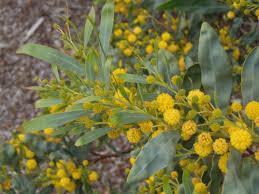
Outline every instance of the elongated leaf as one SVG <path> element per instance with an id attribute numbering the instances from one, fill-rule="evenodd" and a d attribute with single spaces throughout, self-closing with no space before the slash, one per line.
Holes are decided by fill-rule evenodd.
<path id="1" fill-rule="evenodd" d="M 145 77 L 139 75 L 133 74 L 120 74 L 119 77 L 123 79 L 125 82 L 134 83 L 140 83 L 145 84 L 147 83 Z"/>
<path id="2" fill-rule="evenodd" d="M 102 68 L 103 76 L 103 80 L 107 88 L 109 86 L 110 82 L 110 78 L 111 72 L 110 74 L 112 63 L 112 58 L 108 58 L 105 62 L 103 67 Z"/>
<path id="3" fill-rule="evenodd" d="M 99 129 L 95 129 L 92 131 L 87 132 L 77 140 L 75 144 L 76 146 L 80 146 L 88 144 L 101 137 L 107 134 L 111 129 L 112 128 L 101 128 Z"/>
<path id="4" fill-rule="evenodd" d="M 228 165 L 228 169 L 224 179 L 223 188 L 222 194 L 258 194 L 259 192 L 259 184 L 258 186 L 259 178 L 259 167 L 258 163 L 255 162 L 250 159 L 242 159 L 242 158 L 239 152 L 235 150 L 232 150 L 229 158 Z"/>
<path id="5" fill-rule="evenodd" d="M 165 194 L 173 194 L 173 192 L 170 185 L 169 180 L 169 178 L 167 177 L 163 179 L 163 190 Z"/>
<path id="6" fill-rule="evenodd" d="M 188 68 L 186 73 L 184 77 L 183 84 L 183 88 L 187 91 L 189 91 L 195 89 L 200 89 L 201 85 L 201 72 L 200 65 L 198 64 L 196 64 Z"/>
<path id="7" fill-rule="evenodd" d="M 202 84 L 205 90 L 212 98 L 217 106 L 223 109 L 225 109 L 228 105 L 232 89 L 232 69 L 231 64 L 228 58 L 227 54 L 224 49 L 220 44 L 218 37 L 216 33 L 213 29 L 208 23 L 204 22 L 202 25 L 200 35 L 198 51 L 198 57 L 200 64 L 202 76 Z"/>
<path id="8" fill-rule="evenodd" d="M 149 115 L 144 113 L 131 110 L 117 110 L 119 111 L 115 111 L 110 118 L 110 121 L 115 125 L 121 125 L 135 123 L 143 121 L 152 119 L 152 116 Z"/>
<path id="9" fill-rule="evenodd" d="M 63 102 L 63 101 L 59 99 L 55 98 L 48 98 L 46 99 L 41 99 L 36 101 L 35 106 L 37 108 L 43 108 L 53 106 L 51 105 L 62 104 Z"/>
<path id="10" fill-rule="evenodd" d="M 85 26 L 84 29 L 84 48 L 86 48 L 92 33 L 93 29 L 93 24 L 95 21 L 95 12 L 94 7 L 92 7 L 88 16 L 86 20 Z"/>
<path id="11" fill-rule="evenodd" d="M 225 5 L 214 0 L 185 0 L 187 1 L 181 0 L 170 0 L 170 1 L 163 3 L 162 4 L 158 6 L 158 8 L 163 10 L 168 9 L 176 9 L 177 11 L 196 12 L 204 13 L 209 14 L 219 12 L 223 12 L 228 10 L 228 7 Z"/>
<path id="12" fill-rule="evenodd" d="M 256 47 L 249 55 L 246 59 L 243 66 L 242 79 L 241 85 L 243 104 L 246 105 L 249 101 L 256 100 L 254 101 L 259 101 L 259 47 Z"/>
<path id="13" fill-rule="evenodd" d="M 155 138 L 146 143 L 146 144 L 141 151 L 137 157 L 136 161 L 134 165 L 131 169 L 129 174 L 127 178 L 127 182 L 128 184 L 143 180 L 144 179 L 150 176 L 156 172 L 168 166 L 173 160 L 175 153 L 175 146 L 179 139 L 179 134 L 173 131 L 168 131 L 162 133 Z"/>
<path id="14" fill-rule="evenodd" d="M 221 193 L 221 186 L 223 178 L 222 174 L 219 169 L 218 166 L 218 158 L 215 154 L 215 156 L 213 156 L 212 165 L 210 172 L 210 193 L 213 194 L 217 194 Z"/>
<path id="15" fill-rule="evenodd" d="M 193 189 L 194 191 L 193 185 L 191 179 L 190 173 L 186 170 L 183 171 L 182 180 L 184 187 L 185 194 L 193 194 Z"/>
<path id="16" fill-rule="evenodd" d="M 49 63 L 52 64 L 54 64 L 60 67 L 61 69 L 73 72 L 77 74 L 82 75 L 84 74 L 84 67 L 77 61 L 73 58 L 67 55 L 66 55 L 59 51 L 55 49 L 45 46 L 37 44 L 29 43 L 25 45 L 18 49 L 17 53 L 22 54 L 26 54 L 34 57 Z"/>
<path id="17" fill-rule="evenodd" d="M 53 64 L 52 63 L 51 68 L 53 73 L 57 81 L 60 82 L 60 78 L 57 65 Z"/>
<path id="18" fill-rule="evenodd" d="M 46 128 L 53 128 L 61 126 L 66 123 L 70 122 L 88 113 L 89 112 L 81 110 L 79 111 L 75 111 L 58 113 L 45 115 L 37 117 L 28 122 L 26 122 L 23 126 L 25 130 L 26 131 L 28 132 L 38 130 L 42 130 Z"/>
<path id="19" fill-rule="evenodd" d="M 88 52 L 85 62 L 85 68 L 86 78 L 91 81 L 95 80 L 95 69 L 99 68 L 98 67 L 98 57 L 94 50 L 92 49 Z"/>
<path id="20" fill-rule="evenodd" d="M 105 4 L 102 10 L 101 16 L 100 31 L 100 40 L 102 48 L 103 48 L 104 54 L 107 54 L 109 47 L 111 37 L 113 28 L 114 16 L 114 3 L 111 1 Z"/>
<path id="21" fill-rule="evenodd" d="M 74 101 L 74 104 L 80 104 L 88 102 L 92 102 L 101 100 L 102 98 L 103 97 L 95 96 L 88 96 L 83 98 L 79 100 L 78 99 L 75 103 Z"/>

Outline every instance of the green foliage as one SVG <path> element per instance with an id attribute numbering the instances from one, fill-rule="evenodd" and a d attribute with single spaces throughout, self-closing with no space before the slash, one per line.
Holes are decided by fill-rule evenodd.
<path id="1" fill-rule="evenodd" d="M 162 169 L 165 168 L 173 161 L 175 153 L 175 146 L 179 139 L 179 134 L 175 132 L 169 131 L 171 132 L 164 132 L 148 142 L 142 149 L 137 157 L 136 162 L 130 171 L 130 172 L 127 179 L 127 183 L 130 184 L 135 182 L 140 181 L 148 177 Z"/>
<path id="2" fill-rule="evenodd" d="M 190 174 L 186 169 L 183 173 L 182 178 L 182 180 L 184 188 L 185 194 L 192 194 L 194 189 L 193 186 L 192 181 L 191 183 L 191 178 Z"/>
<path id="3" fill-rule="evenodd" d="M 242 79 L 241 86 L 242 90 L 243 104 L 245 105 L 249 102 L 253 100 L 258 101 L 259 99 L 259 74 L 259 47 L 256 47 L 248 56 L 245 61 L 243 65 Z"/>
<path id="4" fill-rule="evenodd" d="M 226 53 L 220 43 L 218 37 L 216 33 L 211 26 L 207 23 L 203 23 L 201 29 L 199 43 L 198 55 L 199 61 L 201 68 L 202 77 L 201 81 L 203 86 L 205 90 L 212 98 L 217 106 L 225 110 L 229 103 L 232 87 L 232 69 L 231 64 Z"/>
<path id="5" fill-rule="evenodd" d="M 29 131 L 42 130 L 48 128 L 53 128 L 61 126 L 78 118 L 82 116 L 87 114 L 89 112 L 82 110 L 76 110 L 78 111 L 73 111 L 69 112 L 59 113 L 44 115 L 38 117 L 31 120 L 32 121 L 27 122 L 23 125 L 24 129 L 29 132 Z"/>

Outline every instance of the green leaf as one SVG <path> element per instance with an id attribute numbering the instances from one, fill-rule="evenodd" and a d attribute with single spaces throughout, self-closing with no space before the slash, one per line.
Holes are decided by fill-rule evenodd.
<path id="1" fill-rule="evenodd" d="M 110 74 L 112 63 L 112 58 L 110 58 L 106 59 L 106 60 L 103 67 L 102 68 L 103 76 L 103 80 L 107 88 L 109 86 L 110 82 L 110 78 L 111 72 Z"/>
<path id="2" fill-rule="evenodd" d="M 202 84 L 206 92 L 211 96 L 215 103 L 217 107 L 224 109 L 228 106 L 231 94 L 232 88 L 232 67 L 227 55 L 227 54 L 222 46 L 216 33 L 212 27 L 208 23 L 204 22 L 202 25 L 200 35 L 198 51 L 198 57 L 201 69 L 202 80 Z"/>
<path id="3" fill-rule="evenodd" d="M 129 74 L 125 73 L 127 74 L 121 74 L 118 76 L 126 82 L 133 83 L 140 83 L 145 84 L 147 83 L 145 77 L 139 75 L 133 74 Z"/>
<path id="4" fill-rule="evenodd" d="M 245 61 L 243 67 L 243 69 L 241 77 L 242 78 L 241 85 L 242 94 L 243 104 L 245 105 L 252 100 L 259 101 L 259 47 L 256 47 L 248 56 Z"/>
<path id="5" fill-rule="evenodd" d="M 178 11 L 193 12 L 198 12 L 202 13 L 207 14 L 222 12 L 227 11 L 228 9 L 228 8 L 225 4 L 217 2 L 218 1 L 212 0 L 171 0 L 169 1 L 164 3 L 158 6 L 158 9 L 163 9 L 161 10 L 170 9 L 174 9 Z"/>
<path id="6" fill-rule="evenodd" d="M 173 161 L 175 153 L 175 146 L 179 139 L 179 134 L 173 131 L 167 131 L 160 134 L 156 137 L 147 142 L 143 148 L 138 155 L 135 163 L 131 169 L 129 174 L 127 178 L 127 183 L 129 184 L 137 182 L 142 180 L 150 176 L 160 170 L 168 166 Z"/>
<path id="7" fill-rule="evenodd" d="M 186 74 L 184 75 L 183 84 L 183 88 L 187 91 L 189 91 L 195 89 L 200 89 L 201 85 L 201 72 L 200 65 L 198 64 L 196 64 L 188 68 Z"/>
<path id="8" fill-rule="evenodd" d="M 192 194 L 194 189 L 193 186 L 191 179 L 191 177 L 189 171 L 185 170 L 183 171 L 182 180 L 184 188 L 185 194 Z"/>
<path id="9" fill-rule="evenodd" d="M 92 131 L 87 132 L 77 140 L 75 144 L 76 146 L 80 146 L 88 144 L 101 137 L 107 134 L 111 129 L 112 128 L 98 128 L 100 129 L 95 129 Z"/>
<path id="10" fill-rule="evenodd" d="M 53 64 L 52 63 L 51 68 L 53 73 L 57 81 L 60 82 L 60 78 L 57 65 Z"/>
<path id="11" fill-rule="evenodd" d="M 96 53 L 93 49 L 92 50 L 91 48 L 87 54 L 85 62 L 85 68 L 86 78 L 91 81 L 94 81 L 95 79 L 95 69 L 99 68 L 98 67 L 98 57 Z"/>
<path id="12" fill-rule="evenodd" d="M 89 113 L 86 111 L 81 110 L 79 111 L 75 111 L 58 113 L 50 114 L 45 115 L 41 116 L 35 118 L 30 121 L 23 124 L 24 129 L 28 132 L 38 130 L 42 130 L 46 128 L 53 128 L 61 126 L 78 118 Z"/>
<path id="13" fill-rule="evenodd" d="M 113 28 L 114 16 L 114 4 L 111 0 L 110 2 L 107 2 L 104 6 L 101 13 L 100 31 L 100 39 L 101 45 L 103 49 L 104 53 L 104 55 L 106 55 L 109 49 L 110 41 L 112 33 Z"/>
<path id="14" fill-rule="evenodd" d="M 93 23 L 95 22 L 95 12 L 94 7 L 92 7 L 88 16 L 86 20 L 86 21 L 84 29 L 84 48 L 86 48 L 91 36 L 93 29 L 94 25 L 93 27 Z"/>
<path id="15" fill-rule="evenodd" d="M 80 75 L 84 75 L 84 67 L 78 61 L 71 57 L 67 55 L 66 55 L 59 51 L 55 49 L 45 46 L 37 44 L 29 43 L 25 45 L 18 49 L 17 53 L 20 54 L 26 54 L 34 57 L 38 59 L 42 60 L 51 64 L 54 64 L 60 67 L 61 69 L 73 72 Z"/>
<path id="16" fill-rule="evenodd" d="M 88 96 L 86 97 L 85 97 L 76 101 L 76 102 L 73 103 L 76 104 L 80 104 L 88 102 L 96 102 L 101 100 L 103 98 L 99 96 Z"/>
<path id="17" fill-rule="evenodd" d="M 218 167 L 218 157 L 215 155 L 214 154 L 212 161 L 212 166 L 210 172 L 210 193 L 213 194 L 217 194 L 221 193 L 221 186 L 223 178 L 222 174 Z"/>
<path id="18" fill-rule="evenodd" d="M 166 194 L 173 194 L 173 192 L 170 185 L 169 180 L 168 176 L 167 178 L 166 176 L 163 180 L 163 192 Z"/>
<path id="19" fill-rule="evenodd" d="M 53 105 L 61 104 L 64 102 L 60 99 L 54 98 L 49 98 L 45 99 L 41 99 L 36 101 L 35 106 L 37 108 L 42 108 L 49 107 Z"/>
<path id="20" fill-rule="evenodd" d="M 259 178 L 259 166 L 256 162 L 251 160 L 250 158 L 242 159 L 242 157 L 238 151 L 234 150 L 232 150 L 230 156 L 229 155 L 228 168 L 227 173 L 226 173 L 223 185 L 223 189 L 222 194 L 258 194 L 259 192 L 259 184 L 258 186 Z"/>
<path id="21" fill-rule="evenodd" d="M 150 120 L 153 118 L 151 115 L 145 114 L 145 113 L 132 110 L 118 110 L 114 111 L 110 118 L 111 123 L 115 125 L 122 125 L 136 123 L 143 121 Z"/>

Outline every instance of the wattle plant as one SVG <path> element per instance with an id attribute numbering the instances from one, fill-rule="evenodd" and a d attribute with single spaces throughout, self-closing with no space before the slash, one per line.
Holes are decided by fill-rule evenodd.
<path id="1" fill-rule="evenodd" d="M 130 157 L 131 168 L 128 174 L 123 193 L 207 194 L 254 194 L 259 193 L 259 187 L 257 183 L 259 179 L 259 85 L 259 47 L 252 49 L 243 62 L 241 77 L 234 75 L 234 63 L 242 60 L 235 50 L 229 54 L 227 46 L 232 45 L 236 48 L 238 43 L 233 43 L 228 39 L 224 39 L 225 31 L 219 32 L 220 36 L 206 21 L 202 23 L 200 31 L 192 37 L 200 36 L 194 44 L 186 40 L 186 33 L 179 36 L 185 40 L 177 44 L 176 27 L 172 27 L 174 33 L 164 32 L 159 37 L 154 33 L 149 34 L 145 29 L 138 26 L 130 27 L 125 24 L 116 23 L 115 12 L 122 21 L 128 15 L 120 1 L 116 1 L 115 7 L 112 2 L 107 2 L 102 9 L 99 29 L 96 23 L 95 12 L 93 7 L 87 17 L 82 40 L 76 40 L 57 26 L 62 35 L 65 47 L 63 52 L 46 46 L 29 43 L 23 46 L 18 50 L 18 54 L 27 54 L 51 64 L 55 79 L 50 81 L 45 80 L 41 82 L 41 86 L 31 87 L 37 90 L 41 98 L 36 103 L 36 108 L 43 108 L 42 115 L 24 123 L 23 128 L 28 133 L 34 133 L 43 130 L 50 129 L 59 138 L 69 137 L 77 147 L 84 146 L 86 150 L 91 142 L 95 141 L 104 142 L 106 138 L 115 139 L 124 135 L 132 146 Z M 65 175 L 60 177 L 54 186 L 72 192 L 76 189 L 76 185 L 70 186 Z M 148 14 L 142 10 L 134 22 L 140 25 L 144 25 Z M 217 11 L 229 11 L 227 6 L 216 2 Z M 171 6 L 181 8 L 181 1 L 172 2 L 159 7 Z M 85 186 L 80 192 L 91 192 Z M 123 36 L 119 25 L 126 29 Z M 80 184 L 89 186 L 89 180 Z M 115 24 L 114 37 L 112 36 L 114 20 Z M 173 18 L 172 23 L 177 24 L 177 19 Z M 205 5 L 210 6 L 211 0 Z M 184 11 L 188 12 L 188 5 Z M 241 90 L 234 87 L 241 86 Z M 144 37 L 142 43 L 140 37 Z M 156 31 L 152 28 L 150 32 Z"/>

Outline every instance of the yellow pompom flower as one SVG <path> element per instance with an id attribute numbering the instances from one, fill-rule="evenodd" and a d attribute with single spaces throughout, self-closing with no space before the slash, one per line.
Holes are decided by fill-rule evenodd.
<path id="1" fill-rule="evenodd" d="M 248 103 L 245 108 L 245 112 L 247 116 L 250 120 L 253 120 L 257 118 L 258 116 L 259 118 L 259 102 L 253 101 L 252 101 Z"/>
<path id="2" fill-rule="evenodd" d="M 227 153 L 223 155 L 222 155 L 219 160 L 218 162 L 218 166 L 220 170 L 224 173 L 228 172 L 227 171 L 227 163 L 229 154 Z"/>
<path id="3" fill-rule="evenodd" d="M 132 55 L 133 51 L 131 48 L 127 48 L 123 50 L 124 55 L 128 56 L 128 57 Z"/>
<path id="4" fill-rule="evenodd" d="M 129 142 L 134 144 L 139 142 L 141 138 L 142 135 L 139 129 L 135 128 L 132 128 L 128 130 L 127 133 L 127 138 Z"/>
<path id="5" fill-rule="evenodd" d="M 204 183 L 200 182 L 199 182 L 195 184 L 194 187 L 195 192 L 200 193 L 198 194 L 203 194 L 207 193 L 207 187 Z"/>
<path id="6" fill-rule="evenodd" d="M 116 139 L 120 136 L 121 130 L 119 129 L 115 129 L 110 131 L 107 133 L 107 136 L 111 139 Z"/>
<path id="7" fill-rule="evenodd" d="M 87 160 L 83 160 L 82 162 L 83 166 L 88 166 L 89 165 L 89 161 Z"/>
<path id="8" fill-rule="evenodd" d="M 158 108 L 158 109 L 160 112 L 164 112 L 169 109 L 172 109 L 174 105 L 174 101 L 172 97 L 171 95 L 170 97 L 170 95 L 166 93 L 163 93 L 159 95 L 156 100 Z"/>
<path id="9" fill-rule="evenodd" d="M 187 121 L 182 125 L 182 131 L 181 135 L 184 141 L 185 140 L 189 140 L 192 136 L 193 135 L 195 134 L 197 130 L 197 126 L 195 122 L 191 120 Z"/>
<path id="10" fill-rule="evenodd" d="M 168 45 L 167 42 L 166 42 L 162 40 L 160 42 L 159 40 L 158 46 L 160 49 L 164 49 L 167 48 Z"/>
<path id="11" fill-rule="evenodd" d="M 142 122 L 138 124 L 140 126 L 140 130 L 144 133 L 148 133 L 152 132 L 153 125 L 152 121 L 144 121 L 146 122 Z"/>
<path id="12" fill-rule="evenodd" d="M 207 146 L 211 145 L 213 141 L 211 137 L 210 133 L 206 132 L 201 132 L 203 133 L 199 134 L 198 139 L 198 143 L 201 145 Z"/>
<path id="13" fill-rule="evenodd" d="M 80 170 L 76 170 L 72 172 L 72 178 L 75 180 L 79 180 L 80 179 L 82 174 Z"/>
<path id="14" fill-rule="evenodd" d="M 148 75 L 146 78 L 147 83 L 149 84 L 153 84 L 156 80 L 156 78 L 152 75 Z"/>
<path id="15" fill-rule="evenodd" d="M 45 135 L 50 136 L 53 134 L 54 130 L 53 128 L 45 128 L 47 129 L 43 129 L 45 130 L 43 131 Z"/>
<path id="16" fill-rule="evenodd" d="M 138 26 L 136 26 L 133 30 L 133 32 L 137 35 L 141 33 L 142 31 L 142 29 Z"/>
<path id="17" fill-rule="evenodd" d="M 121 29 L 116 29 L 114 32 L 115 37 L 120 37 L 122 34 L 123 33 Z"/>
<path id="18" fill-rule="evenodd" d="M 202 158 L 206 157 L 207 156 L 212 153 L 213 149 L 212 150 L 212 145 L 205 145 L 199 144 L 197 141 L 194 145 L 194 149 L 195 153 L 201 157 Z"/>
<path id="19" fill-rule="evenodd" d="M 259 128 L 259 117 L 257 117 L 254 121 L 254 122 L 257 128 L 258 126 Z"/>
<path id="20" fill-rule="evenodd" d="M 118 76 L 128 73 L 127 72 L 127 70 L 123 68 L 119 68 L 115 69 L 112 73 L 112 81 L 113 83 L 122 84 L 124 83 L 124 80 Z"/>
<path id="21" fill-rule="evenodd" d="M 28 161 L 27 159 L 26 166 L 29 171 L 33 170 L 37 168 L 37 163 L 35 159 L 29 159 Z"/>
<path id="22" fill-rule="evenodd" d="M 134 43 L 137 39 L 136 35 L 134 34 L 129 34 L 127 38 L 130 43 Z"/>
<path id="23" fill-rule="evenodd" d="M 192 105 L 193 101 L 197 100 L 195 99 L 199 100 L 196 102 L 201 105 L 203 102 L 203 101 L 205 94 L 198 89 L 194 90 L 191 90 L 188 94 L 187 99 L 189 104 Z"/>
<path id="24" fill-rule="evenodd" d="M 24 147 L 25 155 L 26 158 L 30 159 L 34 157 L 35 155 L 35 153 L 28 148 L 26 147 Z"/>
<path id="25" fill-rule="evenodd" d="M 66 169 L 61 169 L 63 168 L 59 169 L 58 168 L 57 174 L 56 172 L 57 177 L 61 178 L 66 176 L 67 174 L 65 170 Z"/>
<path id="26" fill-rule="evenodd" d="M 176 44 L 173 43 L 169 45 L 168 50 L 173 53 L 177 52 L 179 50 L 179 46 Z"/>
<path id="27" fill-rule="evenodd" d="M 135 164 L 136 158 L 132 157 L 131 156 L 129 160 L 131 165 L 133 166 Z"/>
<path id="28" fill-rule="evenodd" d="M 72 181 L 70 181 L 70 183 L 64 187 L 68 192 L 72 193 L 76 188 L 76 184 Z"/>
<path id="29" fill-rule="evenodd" d="M 191 42 L 187 42 L 184 48 L 183 47 L 184 54 L 188 54 L 192 48 L 193 46 Z"/>
<path id="30" fill-rule="evenodd" d="M 168 41 L 171 39 L 171 35 L 167 32 L 164 32 L 161 36 L 162 40 L 167 42 Z"/>
<path id="31" fill-rule="evenodd" d="M 230 10 L 227 14 L 227 17 L 232 20 L 233 19 L 235 18 L 235 12 L 231 11 Z"/>
<path id="32" fill-rule="evenodd" d="M 96 182 L 98 180 L 99 176 L 97 172 L 95 171 L 91 171 L 88 176 L 89 181 L 92 182 Z"/>
<path id="33" fill-rule="evenodd" d="M 237 102 L 233 102 L 231 105 L 231 110 L 234 112 L 240 112 L 242 110 L 242 106 L 241 103 Z"/>
<path id="34" fill-rule="evenodd" d="M 176 179 L 178 176 L 178 172 L 176 171 L 172 171 L 171 174 L 172 179 Z"/>
<path id="35" fill-rule="evenodd" d="M 218 140 L 217 138 L 213 144 L 213 149 L 216 154 L 220 155 L 225 154 L 228 150 L 228 144 L 225 139 L 221 138 L 218 138 Z"/>
<path id="36" fill-rule="evenodd" d="M 2 188 L 5 190 L 10 190 L 11 188 L 12 182 L 11 184 L 11 179 L 7 179 L 3 181 L 2 184 Z M 0 183 L 0 187 L 1 189 L 1 185 Z"/>
<path id="37" fill-rule="evenodd" d="M 259 151 L 256 151 L 255 154 L 255 158 L 258 162 L 259 160 Z"/>
<path id="38" fill-rule="evenodd" d="M 241 129 L 235 131 L 230 134 L 230 141 L 231 145 L 241 152 L 244 152 L 247 148 L 251 146 L 252 142 L 252 138 L 251 134 L 248 131 Z"/>
<path id="39" fill-rule="evenodd" d="M 26 136 L 24 135 L 26 134 L 18 134 L 18 138 L 21 142 L 25 141 Z"/>
<path id="40" fill-rule="evenodd" d="M 150 44 L 148 45 L 147 45 L 145 50 L 147 54 L 151 54 L 153 51 L 154 50 L 152 45 Z"/>
<path id="41" fill-rule="evenodd" d="M 60 179 L 60 185 L 63 187 L 67 187 L 70 183 L 71 182 L 70 178 L 66 177 L 64 177 Z"/>
<path id="42" fill-rule="evenodd" d="M 169 109 L 165 111 L 163 115 L 164 120 L 170 125 L 172 125 L 172 126 L 180 123 L 181 115 L 179 110 L 175 109 Z"/>

